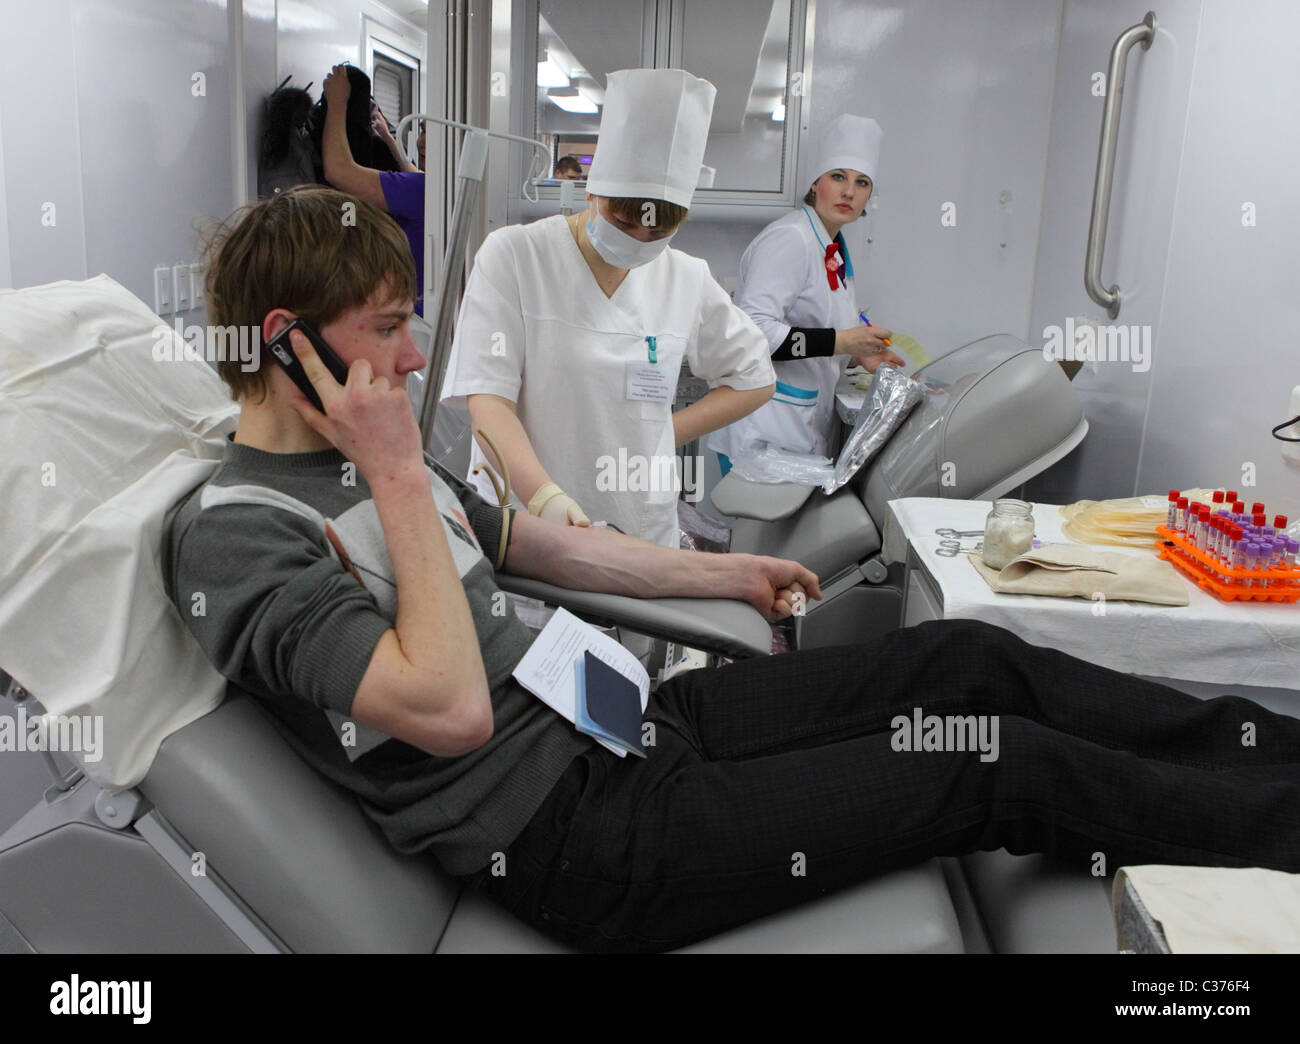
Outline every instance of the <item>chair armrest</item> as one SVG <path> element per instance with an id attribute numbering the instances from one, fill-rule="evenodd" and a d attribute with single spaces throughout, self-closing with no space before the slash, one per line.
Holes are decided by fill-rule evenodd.
<path id="1" fill-rule="evenodd" d="M 790 483 L 761 483 L 744 480 L 732 472 L 721 479 L 711 491 L 710 498 L 717 509 L 728 516 L 770 522 L 786 518 L 796 513 L 809 498 L 816 486 Z"/>
<path id="2" fill-rule="evenodd" d="M 641 599 L 618 595 L 566 589 L 545 582 L 499 572 L 494 579 L 502 590 L 565 608 L 587 621 L 598 625 L 626 627 L 636 632 L 736 658 L 769 655 L 772 641 L 770 626 L 752 606 L 738 600 L 682 598 Z"/>

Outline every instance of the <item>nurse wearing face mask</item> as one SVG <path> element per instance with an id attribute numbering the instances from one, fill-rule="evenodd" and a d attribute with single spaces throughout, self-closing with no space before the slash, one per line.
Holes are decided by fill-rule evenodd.
<path id="1" fill-rule="evenodd" d="M 679 539 L 675 505 L 681 485 L 674 449 L 754 411 L 771 397 L 774 379 L 766 338 L 712 278 L 705 262 L 669 248 L 669 241 L 687 212 L 701 169 L 715 89 L 711 84 L 680 70 L 626 70 L 609 74 L 598 144 L 588 175 L 588 210 L 496 230 L 480 246 L 463 298 L 443 399 L 468 410 L 475 431 L 485 431 L 505 459 L 518 504 L 546 519 L 581 526 L 602 519 L 631 534 L 675 548 Z M 712 388 L 701 400 L 674 414 L 671 409 L 682 359 Z M 482 439 L 475 439 L 470 478 L 490 501 L 497 499 L 485 475 L 473 476 L 481 461 L 496 466 Z"/>
<path id="2" fill-rule="evenodd" d="M 841 229 L 861 216 L 872 192 L 882 133 L 874 120 L 846 114 L 834 119 L 826 130 L 813 168 L 817 175 L 800 208 L 767 226 L 742 255 L 735 299 L 765 334 L 778 377 L 774 399 L 750 416 L 709 437 L 708 446 L 719 454 L 724 475 L 730 467 L 730 456 L 759 441 L 792 452 L 826 455 L 833 434 L 835 385 L 850 360 L 874 372 L 880 364 L 907 365 L 887 347 L 888 330 L 862 322 L 854 290 L 853 267 Z"/>

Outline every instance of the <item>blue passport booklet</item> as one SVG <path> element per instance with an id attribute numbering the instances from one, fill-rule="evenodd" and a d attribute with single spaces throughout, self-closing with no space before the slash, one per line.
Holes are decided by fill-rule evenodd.
<path id="1" fill-rule="evenodd" d="M 577 691 L 575 723 L 578 730 L 640 757 L 646 756 L 642 741 L 642 711 L 640 695 L 637 684 L 587 650 L 575 664 Z"/>

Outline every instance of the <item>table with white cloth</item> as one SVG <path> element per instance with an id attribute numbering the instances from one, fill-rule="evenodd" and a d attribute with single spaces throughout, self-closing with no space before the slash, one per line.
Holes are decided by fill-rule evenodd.
<path id="1" fill-rule="evenodd" d="M 1300 716 L 1300 603 L 1223 602 L 1180 575 L 1190 597 L 1188 606 L 1174 607 L 1127 601 L 1105 601 L 994 593 L 963 552 L 952 558 L 937 555 L 942 539 L 935 530 L 982 531 L 991 502 L 908 497 L 890 502 L 883 552 L 887 561 L 907 561 L 903 622 L 909 626 L 928 619 L 975 618 L 1013 631 L 1032 644 L 1056 648 L 1079 658 L 1111 668 L 1152 678 L 1204 698 L 1227 692 L 1250 697 L 1278 712 Z M 1045 543 L 1076 543 L 1063 535 L 1060 507 L 1034 504 L 1035 538 Z M 1097 549 L 1151 557 L 1156 554 L 1154 532 L 1150 549 L 1095 545 Z M 973 547 L 982 537 L 963 537 L 961 547 Z"/>

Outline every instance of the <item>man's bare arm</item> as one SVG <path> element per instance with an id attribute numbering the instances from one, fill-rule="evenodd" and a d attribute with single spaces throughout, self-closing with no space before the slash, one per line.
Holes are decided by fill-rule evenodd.
<path id="1" fill-rule="evenodd" d="M 504 568 L 511 573 L 548 582 L 561 587 L 639 597 L 718 597 L 746 601 L 771 620 L 790 616 L 800 593 L 815 599 L 822 598 L 816 575 L 797 563 L 773 558 L 741 554 L 714 554 L 673 550 L 609 530 L 558 525 L 517 512 L 511 527 L 511 535 Z"/>

